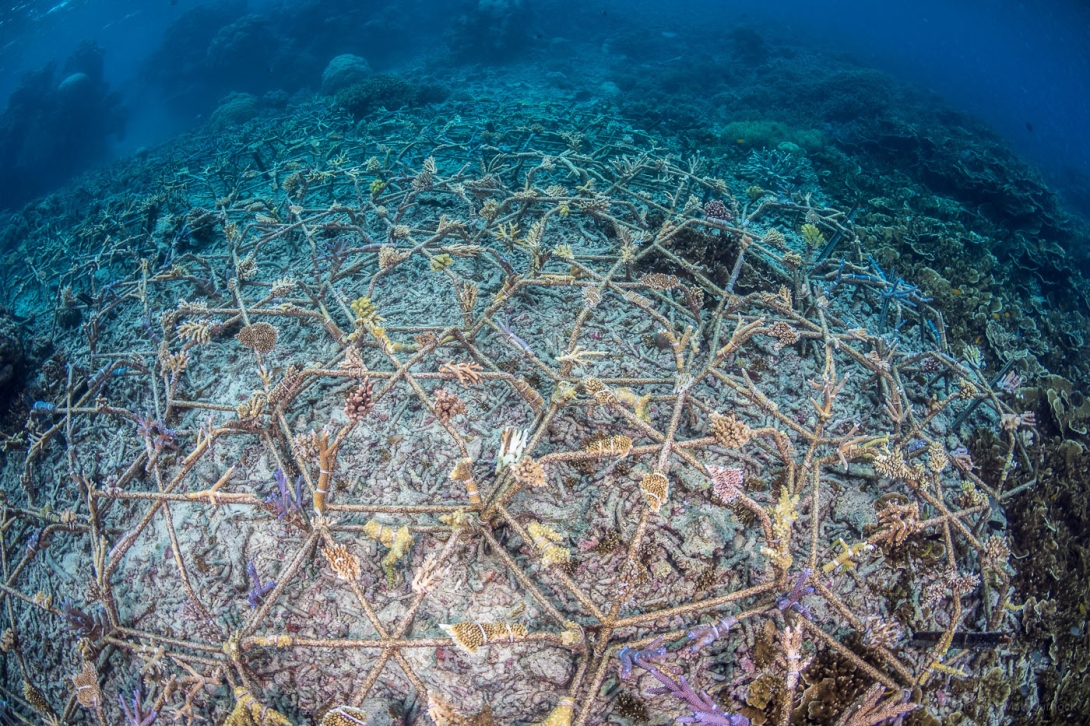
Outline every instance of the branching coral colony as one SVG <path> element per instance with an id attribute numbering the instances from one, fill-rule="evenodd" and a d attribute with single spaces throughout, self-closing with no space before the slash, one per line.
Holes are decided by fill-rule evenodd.
<path id="1" fill-rule="evenodd" d="M 941 315 L 917 290 L 865 261 L 845 214 L 806 197 L 745 196 L 746 180 L 712 178 L 704 159 L 673 156 L 645 134 L 568 111 L 506 109 L 502 129 L 482 135 L 474 118 L 385 116 L 358 130 L 318 106 L 243 133 L 171 149 L 94 180 L 106 200 L 88 217 L 57 207 L 25 265 L 6 265 L 12 305 L 26 307 L 62 284 L 75 288 L 86 323 L 67 337 L 41 375 L 45 400 L 5 447 L 2 563 L 3 696 L 17 722 L 421 723 L 587 724 L 651 714 L 685 723 L 879 723 L 925 707 L 940 715 L 955 709 L 983 668 L 1011 668 L 1002 651 L 967 648 L 965 634 L 990 633 L 993 646 L 1011 629 L 1010 548 L 988 525 L 1004 501 L 1034 483 L 1031 424 L 974 361 L 950 352 Z M 1006 465 L 989 482 L 979 477 L 950 422 L 977 401 L 972 421 L 997 431 Z M 831 259 L 803 239 L 803 224 L 840 243 Z M 194 240 L 195 218 L 215 220 L 215 232 Z"/>

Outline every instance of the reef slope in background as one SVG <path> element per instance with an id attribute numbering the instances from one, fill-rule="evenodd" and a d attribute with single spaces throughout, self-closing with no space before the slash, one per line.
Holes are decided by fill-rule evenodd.
<path id="1" fill-rule="evenodd" d="M 520 87 L 515 71 L 505 77 L 465 78 L 446 103 L 386 112 L 382 93 L 407 93 L 395 78 L 336 102 L 302 102 L 192 135 L 88 177 L 15 215 L 7 227 L 5 346 L 10 401 L 4 443 L 2 682 L 10 721 L 111 722 L 158 720 L 224 723 L 638 723 L 699 716 L 709 723 L 876 723 L 903 713 L 911 723 L 1046 722 L 1087 712 L 1079 586 L 1085 582 L 1085 505 L 1086 362 L 1073 355 L 1086 332 L 1085 293 L 1076 229 L 1030 173 L 995 147 L 983 164 L 957 163 L 924 133 L 895 128 L 852 153 L 792 123 L 754 120 L 702 141 L 684 124 L 617 119 L 615 103 Z M 928 190 L 929 175 L 957 180 L 955 189 Z"/>

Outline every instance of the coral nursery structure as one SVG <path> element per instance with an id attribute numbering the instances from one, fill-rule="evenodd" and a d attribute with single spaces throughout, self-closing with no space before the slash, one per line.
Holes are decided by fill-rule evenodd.
<path id="1" fill-rule="evenodd" d="M 1035 483 L 1033 420 L 973 351 L 949 342 L 942 312 L 917 288 L 863 255 L 847 211 L 825 206 L 820 192 L 771 195 L 697 157 L 682 157 L 656 138 L 600 117 L 547 106 L 507 109 L 502 125 L 485 133 L 468 110 L 384 115 L 359 126 L 318 104 L 217 138 L 190 138 L 90 180 L 102 200 L 91 212 L 59 193 L 31 233 L 44 243 L 63 220 L 66 245 L 30 247 L 4 270 L 16 313 L 67 287 L 68 320 L 20 431 L 5 440 L 2 561 L 3 694 L 11 723 L 401 724 L 792 723 L 876 724 L 905 717 L 924 722 L 975 708 L 981 723 L 1002 713 L 976 693 L 1011 676 L 1014 661 L 1001 649 L 1013 627 L 1010 546 L 991 526 L 1006 502 Z M 959 432 L 967 419 L 992 430 L 1003 466 L 989 481 L 980 476 Z"/>

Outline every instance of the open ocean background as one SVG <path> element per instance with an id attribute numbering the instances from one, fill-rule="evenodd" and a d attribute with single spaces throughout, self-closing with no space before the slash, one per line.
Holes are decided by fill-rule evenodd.
<path id="1" fill-rule="evenodd" d="M 0 96 L 9 107 L 0 125 L 0 205 L 10 209 L 54 188 L 84 167 L 155 145 L 204 123 L 221 99 L 230 92 L 306 94 L 318 90 L 325 63 L 342 52 L 363 56 L 378 73 L 425 66 L 441 84 L 445 70 L 478 64 L 535 68 L 543 85 L 558 71 L 575 87 L 580 74 L 618 80 L 622 94 L 632 90 L 617 76 L 643 71 L 686 81 L 662 88 L 669 98 L 730 92 L 739 64 L 766 65 L 784 52 L 819 51 L 934 92 L 953 109 L 978 117 L 997 132 L 1061 194 L 1071 209 L 1090 214 L 1090 15 L 1086 5 L 1073 2 L 868 2 L 852 0 L 817 2 L 575 2 L 532 0 L 475 0 L 464 2 L 310 0 L 195 3 L 191 0 L 56 1 L 8 3 L 0 13 Z M 49 93 L 80 65 L 72 56 L 88 40 L 98 44 L 101 75 L 83 97 L 67 106 Z M 752 57 L 738 52 L 742 32 L 763 46 Z M 38 74 L 38 91 L 11 96 L 29 74 Z M 784 108 L 768 107 L 765 117 L 774 120 Z"/>

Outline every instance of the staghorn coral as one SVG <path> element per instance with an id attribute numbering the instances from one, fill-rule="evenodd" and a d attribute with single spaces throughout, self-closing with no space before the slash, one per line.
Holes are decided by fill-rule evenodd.
<path id="1" fill-rule="evenodd" d="M 388 548 L 388 552 L 383 558 L 381 563 L 386 576 L 388 586 L 392 587 L 397 578 L 396 565 L 406 555 L 413 544 L 414 540 L 407 526 L 397 528 L 387 527 L 372 519 L 364 525 L 363 530 L 368 536 Z"/>
<path id="2" fill-rule="evenodd" d="M 523 456 L 511 466 L 511 472 L 513 477 L 521 484 L 525 486 L 536 487 L 543 487 L 547 485 L 546 471 L 542 465 L 530 456 Z"/>

